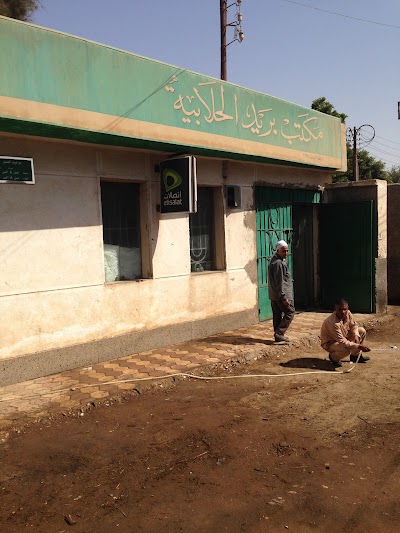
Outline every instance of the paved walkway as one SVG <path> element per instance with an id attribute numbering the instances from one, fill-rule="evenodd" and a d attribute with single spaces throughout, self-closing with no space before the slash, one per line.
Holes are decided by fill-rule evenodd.
<path id="1" fill-rule="evenodd" d="M 117 381 L 141 378 L 158 378 L 165 375 L 191 371 L 197 367 L 219 363 L 233 358 L 241 360 L 250 360 L 279 349 L 273 342 L 272 322 L 268 321 L 253 326 L 163 348 L 139 353 L 111 361 L 95 364 L 91 367 L 77 369 L 16 384 L 0 387 L 0 429 L 6 429 L 16 422 L 45 416 L 70 409 L 79 409 L 91 403 L 109 398 L 138 387 L 139 382 L 119 383 Z M 291 346 L 316 341 L 322 322 L 328 314 L 322 313 L 305 312 L 296 315 L 290 330 Z M 373 315 L 356 315 L 360 323 L 370 320 Z"/>

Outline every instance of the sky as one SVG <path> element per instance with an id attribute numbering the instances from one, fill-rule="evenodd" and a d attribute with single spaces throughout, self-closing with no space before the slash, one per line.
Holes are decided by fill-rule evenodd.
<path id="1" fill-rule="evenodd" d="M 351 128 L 372 125 L 376 136 L 367 148 L 373 156 L 385 162 L 387 168 L 400 165 L 400 122 L 396 105 L 400 99 L 400 69 L 398 53 L 400 46 L 400 2 L 396 0 L 284 0 L 242 0 L 240 9 L 243 16 L 242 27 L 245 37 L 242 43 L 234 42 L 227 47 L 227 77 L 229 82 L 309 107 L 314 99 L 324 96 L 332 103 L 338 112 L 348 114 L 346 125 Z M 118 48 L 210 76 L 220 78 L 220 29 L 219 0 L 69 0 L 40 0 L 41 7 L 32 17 L 33 23 Z M 228 23 L 235 20 L 236 6 L 232 5 L 228 10 Z M 371 128 L 363 128 L 363 137 L 370 138 Z M 227 43 L 233 39 L 233 29 L 228 27 Z"/>

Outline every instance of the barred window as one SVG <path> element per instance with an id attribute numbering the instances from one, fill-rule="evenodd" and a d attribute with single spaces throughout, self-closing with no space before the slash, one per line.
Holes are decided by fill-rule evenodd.
<path id="1" fill-rule="evenodd" d="M 214 198 L 213 189 L 209 187 L 203 187 L 198 189 L 197 208 L 197 212 L 189 215 L 190 242 L 191 272 L 197 272 L 215 270 L 215 228 L 214 205 Z"/>

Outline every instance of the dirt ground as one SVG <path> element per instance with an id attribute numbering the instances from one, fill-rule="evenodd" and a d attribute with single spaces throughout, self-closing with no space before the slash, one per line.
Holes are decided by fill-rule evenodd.
<path id="1" fill-rule="evenodd" d="M 400 312 L 397 308 L 389 319 L 368 334 L 367 342 L 373 349 L 369 364 L 344 365 L 345 370 L 355 368 L 349 373 L 334 372 L 321 349 L 283 349 L 280 356 L 217 370 L 215 375 L 274 373 L 285 377 L 207 381 L 182 380 L 171 385 L 96 406 L 79 414 L 66 414 L 39 421 L 12 433 L 0 447 L 0 532 L 5 533 L 31 531 L 42 533 L 80 532 L 159 532 L 168 533 L 293 531 L 297 533 L 313 531 L 380 533 L 398 532 L 400 527 L 400 391 L 399 380 L 400 358 Z M 288 375 L 294 372 L 321 372 L 309 375 Z"/>

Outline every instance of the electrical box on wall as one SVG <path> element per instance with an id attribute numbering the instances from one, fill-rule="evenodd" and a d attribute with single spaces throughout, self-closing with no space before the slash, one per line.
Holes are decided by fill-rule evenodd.
<path id="1" fill-rule="evenodd" d="M 236 185 L 228 185 L 230 186 L 226 186 L 226 199 L 227 207 L 230 208 L 240 208 L 241 206 L 241 187 Z"/>

